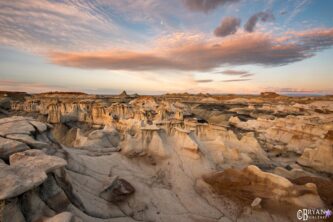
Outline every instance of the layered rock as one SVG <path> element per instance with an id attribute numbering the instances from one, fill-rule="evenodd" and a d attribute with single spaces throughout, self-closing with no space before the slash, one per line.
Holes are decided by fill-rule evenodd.
<path id="1" fill-rule="evenodd" d="M 29 96 L 24 100 L 12 100 L 10 114 L 33 116 L 52 125 L 38 121 L 30 117 L 12 117 L 0 120 L 0 152 L 2 172 L 8 173 L 10 180 L 25 186 L 3 184 L 9 197 L 5 196 L 5 216 L 20 221 L 49 221 L 65 220 L 81 221 L 216 221 L 285 221 L 294 217 L 297 208 L 330 206 L 329 194 L 323 188 L 321 179 L 330 184 L 331 163 L 332 119 L 331 99 L 327 97 L 306 98 L 278 96 L 270 93 L 259 96 L 170 94 L 161 96 L 131 96 L 126 93 L 115 96 L 53 93 Z M 309 181 L 301 178 L 315 178 Z M 293 211 L 285 216 L 285 211 Z M 32 180 L 26 182 L 26 176 Z M 64 168 L 63 161 L 68 162 Z M 309 182 L 315 181 L 316 186 Z"/>
<path id="2" fill-rule="evenodd" d="M 306 166 L 311 167 L 319 171 L 325 172 L 333 174 L 333 145 L 332 141 L 327 140 L 325 141 L 324 141 L 314 149 L 308 149 L 310 148 L 305 149 L 302 155 L 302 156 L 296 161 L 302 165 Z"/>
<path id="3" fill-rule="evenodd" d="M 257 197 L 265 199 L 286 202 L 296 205 L 300 207 L 317 208 L 324 207 L 324 204 L 318 194 L 315 184 L 308 183 L 303 186 L 295 185 L 283 177 L 273 174 L 264 172 L 255 166 L 251 165 L 241 170 L 231 169 L 227 169 L 222 172 L 219 172 L 206 175 L 203 176 L 204 181 L 211 185 L 215 191 L 221 194 L 226 193 L 232 194 L 231 193 L 239 198 L 249 198 L 250 201 Z"/>
<path id="4" fill-rule="evenodd" d="M 1 177 L 0 183 L 1 187 L 0 198 L 2 200 L 18 196 L 19 195 L 38 186 L 46 180 L 47 176 L 46 174 L 58 168 L 62 167 L 66 165 L 66 161 L 60 158 L 46 155 L 43 151 L 37 150 L 26 150 L 28 151 L 20 152 L 16 153 L 10 156 L 10 166 L 2 162 L 0 166 L 1 168 L 0 175 L 1 173 L 0 179 Z"/>
<path id="5" fill-rule="evenodd" d="M 10 155 L 15 154 L 13 153 L 24 151 L 30 149 L 29 146 L 28 146 L 24 143 L 17 141 L 0 137 L 0 158 L 4 159 L 8 159 Z"/>

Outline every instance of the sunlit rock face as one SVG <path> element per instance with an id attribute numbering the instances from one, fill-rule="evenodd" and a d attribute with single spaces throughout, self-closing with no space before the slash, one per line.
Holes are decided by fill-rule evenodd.
<path id="1" fill-rule="evenodd" d="M 287 97 L 268 92 L 258 96 L 238 96 L 234 95 L 218 96 L 203 94 L 168 94 L 160 96 L 132 96 L 124 92 L 117 96 L 102 96 L 77 93 L 59 93 L 27 95 L 6 98 L 1 107 L 0 130 L 0 199 L 4 204 L 1 210 L 3 221 L 75 221 L 263 221 L 295 221 L 297 208 L 332 208 L 333 195 L 326 189 L 332 184 L 333 166 L 333 97 Z"/>

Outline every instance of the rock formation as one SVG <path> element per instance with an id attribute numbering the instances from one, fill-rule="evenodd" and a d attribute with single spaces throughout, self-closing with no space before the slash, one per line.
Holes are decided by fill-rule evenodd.
<path id="1" fill-rule="evenodd" d="M 333 168 L 332 134 L 333 130 L 333 101 L 331 97 L 288 97 L 266 92 L 259 96 L 171 94 L 159 96 L 131 96 L 124 92 L 120 95 L 108 96 L 53 92 L 33 95 L 23 94 L 3 94 L 0 113 L 0 215 L 3 221 L 98 221 L 102 222 L 119 221 L 296 221 L 296 208 L 332 208 L 332 196 L 328 188 L 332 182 Z"/>

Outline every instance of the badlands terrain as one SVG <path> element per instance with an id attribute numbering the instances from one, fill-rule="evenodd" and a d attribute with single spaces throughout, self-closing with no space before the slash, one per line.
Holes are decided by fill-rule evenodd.
<path id="1" fill-rule="evenodd" d="M 305 208 L 333 209 L 333 96 L 303 97 L 289 97 L 267 92 L 257 96 L 193 94 L 167 94 L 159 96 L 149 96 L 129 95 L 125 92 L 115 96 L 89 95 L 81 93 L 48 93 L 31 95 L 18 92 L 0 92 L 0 221 L 5 222 L 9 221 L 22 222 L 26 221 L 65 222 L 93 221 L 104 222 L 138 221 L 211 222 L 250 221 L 297 221 L 296 211 Z"/>

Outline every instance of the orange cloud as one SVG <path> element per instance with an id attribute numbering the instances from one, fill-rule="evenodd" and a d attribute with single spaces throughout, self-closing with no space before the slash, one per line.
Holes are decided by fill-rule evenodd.
<path id="1" fill-rule="evenodd" d="M 74 52 L 55 52 L 48 54 L 52 63 L 72 67 L 95 69 L 130 70 L 155 70 L 162 69 L 185 70 L 194 70 L 203 71 L 213 69 L 223 65 L 239 65 L 248 64 L 271 65 L 282 65 L 302 60 L 312 56 L 319 50 L 329 47 L 333 45 L 333 29 L 324 29 L 320 32 L 309 31 L 304 33 L 293 33 L 289 38 L 275 37 L 271 35 L 259 32 L 251 33 L 241 33 L 227 37 L 221 40 L 209 40 L 205 42 L 197 42 L 189 45 L 185 44 L 178 47 L 173 47 L 167 48 L 163 47 L 144 52 L 134 51 L 126 51 L 88 52 L 84 53 Z"/>

